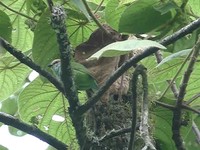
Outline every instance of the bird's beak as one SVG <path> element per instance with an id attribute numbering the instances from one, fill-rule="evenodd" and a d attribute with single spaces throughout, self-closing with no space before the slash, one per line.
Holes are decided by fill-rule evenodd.
<path id="1" fill-rule="evenodd" d="M 48 67 L 52 67 L 52 64 L 49 64 Z"/>

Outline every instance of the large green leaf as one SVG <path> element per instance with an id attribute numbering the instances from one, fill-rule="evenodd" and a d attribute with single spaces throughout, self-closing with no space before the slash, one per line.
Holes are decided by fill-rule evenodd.
<path id="1" fill-rule="evenodd" d="M 59 50 L 55 32 L 50 25 L 50 14 L 48 10 L 41 16 L 41 17 L 38 23 L 34 32 L 33 51 L 32 49 L 34 61 L 42 66 L 42 67 L 46 68 L 51 61 L 56 58 L 59 58 Z M 72 18 L 68 17 L 67 20 L 67 32 L 72 46 L 75 46 L 79 44 L 88 39 L 89 36 L 93 31 L 96 27 L 91 25 L 92 26 L 88 25 L 86 20 L 81 20 L 84 18 L 75 16 L 77 18 L 73 18 L 75 14 L 79 14 L 78 12 L 76 13 L 73 11 L 68 12 L 70 13 L 68 14 L 72 16 Z M 83 21 L 86 21 L 84 24 L 83 25 Z"/>
<path id="2" fill-rule="evenodd" d="M 1 101 L 2 107 L 1 105 L 0 111 L 14 116 L 17 112 L 18 110 L 17 97 L 15 96 L 10 96 L 10 97 L 2 102 Z"/>
<path id="3" fill-rule="evenodd" d="M 61 94 L 55 89 L 53 85 L 49 84 L 42 84 L 44 83 L 38 77 L 37 79 L 24 89 L 24 91 L 20 94 L 19 101 L 19 113 L 22 120 L 29 123 L 36 125 L 42 130 L 54 136 L 60 140 L 64 142 L 69 142 L 69 138 L 70 134 L 72 134 L 74 138 L 74 131 L 70 128 L 72 128 L 69 116 L 65 117 L 66 108 L 68 107 L 67 101 L 63 98 Z M 57 121 L 53 120 L 53 119 L 54 114 L 55 115 L 62 117 L 64 119 L 61 121 Z M 70 129 L 70 132 L 66 131 Z"/>
<path id="4" fill-rule="evenodd" d="M 1 17 L 0 22 L 0 36 L 4 38 L 6 40 L 10 42 L 11 42 L 11 38 L 12 26 L 10 20 L 10 19 L 6 13 L 0 10 L 0 19 Z"/>
<path id="5" fill-rule="evenodd" d="M 176 148 L 174 142 L 172 138 L 172 127 L 173 111 L 166 108 L 159 106 L 157 106 L 153 109 L 152 114 L 153 118 L 155 122 L 154 131 L 154 136 L 156 139 L 157 146 L 160 147 L 157 149 L 166 150 L 176 150 Z M 188 135 L 191 131 L 192 125 L 192 113 L 184 110 L 182 112 L 182 118 L 181 116 L 182 121 L 185 121 L 185 126 L 182 126 L 180 132 L 183 139 L 185 143 L 189 144 L 188 140 L 185 139 L 188 139 Z M 173 99 L 169 99 L 164 97 L 162 100 L 162 102 L 173 105 L 177 102 Z M 194 138 L 192 139 L 190 139 L 190 141 L 195 140 Z"/>
<path id="6" fill-rule="evenodd" d="M 9 17 L 11 21 L 12 27 L 12 45 L 18 49 L 19 49 L 22 51 L 30 50 L 32 46 L 33 34 L 31 30 L 27 28 L 26 27 L 25 22 L 27 19 L 27 18 L 13 12 L 0 5 L 0 9 L 4 11 Z M 10 8 L 20 13 L 25 14 L 26 14 L 26 9 L 25 5 L 26 1 L 15 1 L 1 0 L 2 4 L 3 3 Z"/>
<path id="7" fill-rule="evenodd" d="M 168 85 L 167 80 L 169 80 L 173 78 L 177 72 L 184 59 L 185 58 L 179 57 L 170 61 L 168 62 L 170 63 L 165 63 L 162 65 L 158 67 L 155 66 L 157 66 L 156 59 L 154 56 L 149 56 L 141 61 L 143 65 L 147 68 L 148 74 L 149 88 L 149 92 L 153 100 L 154 99 L 158 99 L 164 91 Z M 176 79 L 176 84 L 178 88 L 182 78 L 183 69 Z M 165 96 L 169 98 L 174 98 L 174 95 L 172 91 L 170 90 L 169 89 Z M 172 53 L 165 53 L 167 52 L 163 53 L 163 57 L 166 57 L 170 55 Z"/>
<path id="8" fill-rule="evenodd" d="M 45 68 L 51 60 L 52 59 L 58 58 L 59 54 L 57 41 L 55 32 L 50 25 L 50 12 L 48 11 L 46 11 L 41 17 L 34 31 L 34 37 L 32 51 L 33 58 L 35 62 L 39 64 L 43 67 Z"/>
<path id="9" fill-rule="evenodd" d="M 168 22 L 172 17 L 171 13 L 169 12 L 162 15 L 161 14 L 160 12 L 155 9 L 154 10 L 154 5 L 160 0 L 139 0 L 134 2 L 133 3 L 133 4 L 126 9 L 122 15 L 119 24 L 119 30 L 120 32 L 137 33 L 137 34 L 146 33 L 156 29 L 157 28 L 162 26 Z"/>
<path id="10" fill-rule="evenodd" d="M 174 45 L 170 45 L 166 48 L 168 48 L 167 51 L 175 53 L 176 52 L 183 50 L 192 48 L 193 46 L 196 42 L 198 38 L 199 30 L 195 31 L 192 33 L 188 35 L 183 37 L 177 41 L 172 44 Z"/>
<path id="11" fill-rule="evenodd" d="M 156 141 L 158 147 L 162 150 L 176 150 L 174 143 L 172 139 L 172 133 L 171 128 L 172 122 L 171 124 L 172 116 L 172 112 L 169 110 L 165 109 L 161 107 L 157 107 L 152 114 L 153 119 L 155 122 L 154 128 L 154 132 L 153 134 Z"/>
<path id="12" fill-rule="evenodd" d="M 6 99 L 12 94 L 18 90 L 22 88 L 23 85 L 25 80 L 30 72 L 30 70 L 29 68 L 12 57 L 2 57 L 0 60 L 0 90 L 1 88 L 0 100 L 4 100 Z"/>
<path id="13" fill-rule="evenodd" d="M 186 148 L 189 150 L 198 149 L 199 145 L 199 144 L 196 139 L 197 139 L 197 137 L 193 129 L 191 127 L 191 129 L 184 138 Z M 198 115 L 193 115 L 195 116 L 193 121 L 193 125 L 196 125 L 197 128 L 199 129 L 200 121 L 200 116 Z M 196 126 L 194 126 L 192 126 L 194 127 Z"/>
<path id="14" fill-rule="evenodd" d="M 69 17 L 66 22 L 67 22 L 67 31 L 70 41 L 71 45 L 74 47 L 75 47 L 84 42 L 90 37 L 91 33 L 93 33 L 93 31 L 97 29 L 97 27 L 95 23 L 93 22 L 88 22 L 87 20 L 83 19 L 74 19 L 74 18 L 69 16 Z"/>
<path id="15" fill-rule="evenodd" d="M 190 9 L 194 15 L 200 16 L 199 8 L 200 6 L 200 1 L 198 0 L 189 0 L 188 3 L 190 7 Z"/>
<path id="16" fill-rule="evenodd" d="M 179 57 L 184 57 L 182 56 L 186 57 L 186 55 L 188 55 L 191 51 L 193 49 L 186 49 L 188 50 L 183 50 L 176 53 L 174 53 L 164 58 L 157 66 L 158 67 L 165 63 L 169 62 L 170 61 Z"/>
<path id="17" fill-rule="evenodd" d="M 26 135 L 26 133 L 18 129 L 11 126 L 9 126 L 8 129 L 10 134 L 18 137 L 22 137 L 22 136 Z"/>
<path id="18" fill-rule="evenodd" d="M 71 145 L 75 144 L 74 140 L 75 136 L 75 134 L 70 118 L 68 114 L 68 105 L 67 101 L 62 95 L 53 85 L 49 83 L 45 83 L 44 85 L 43 81 L 39 78 L 37 78 L 26 87 L 22 92 L 19 97 L 18 104 L 19 102 L 19 113 L 22 120 L 26 122 L 37 126 L 37 127 L 51 135 L 65 143 Z M 54 118 L 56 118 L 61 118 L 58 120 Z"/>
<path id="19" fill-rule="evenodd" d="M 90 60 L 95 59 L 99 59 L 101 57 L 113 57 L 126 54 L 131 52 L 132 51 L 137 49 L 141 49 L 149 47 L 156 47 L 162 49 L 167 49 L 164 46 L 154 41 L 146 40 L 128 40 L 124 41 L 121 41 L 112 43 L 108 45 L 101 49 L 97 52 L 88 58 Z"/>
<path id="20" fill-rule="evenodd" d="M 78 0 L 72 0 L 72 4 L 73 2 L 83 13 L 88 19 L 89 21 L 91 18 L 86 9 L 85 6 L 82 1 Z"/>
<path id="21" fill-rule="evenodd" d="M 120 2 L 119 0 L 110 0 L 107 4 L 105 10 L 105 19 L 106 21 L 113 29 L 118 30 L 119 22 L 122 12 L 126 9 L 127 6 L 123 5 L 120 5 Z M 122 3 L 124 1 L 122 0 L 121 0 Z"/>

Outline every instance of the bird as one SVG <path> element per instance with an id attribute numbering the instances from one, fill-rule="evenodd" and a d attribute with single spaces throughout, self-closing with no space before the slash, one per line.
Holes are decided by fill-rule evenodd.
<path id="1" fill-rule="evenodd" d="M 73 61 L 71 63 L 73 77 L 75 82 L 76 89 L 81 91 L 92 90 L 94 92 L 98 90 L 98 85 L 96 81 L 87 68 L 81 64 Z M 55 59 L 48 65 L 54 74 L 56 78 L 60 81 L 61 81 L 61 60 L 59 59 Z"/>

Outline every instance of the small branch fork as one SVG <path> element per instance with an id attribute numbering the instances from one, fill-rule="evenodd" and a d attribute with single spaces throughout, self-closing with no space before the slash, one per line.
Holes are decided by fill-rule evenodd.
<path id="1" fill-rule="evenodd" d="M 191 58 L 188 66 L 183 77 L 183 80 L 180 87 L 179 93 L 176 104 L 175 108 L 173 112 L 172 128 L 173 134 L 173 139 L 178 150 L 185 150 L 184 144 L 180 134 L 180 129 L 182 124 L 181 116 L 183 100 L 186 93 L 186 89 L 194 66 L 197 58 L 199 54 L 200 48 L 200 38 L 199 38 L 196 44 L 193 48 Z"/>

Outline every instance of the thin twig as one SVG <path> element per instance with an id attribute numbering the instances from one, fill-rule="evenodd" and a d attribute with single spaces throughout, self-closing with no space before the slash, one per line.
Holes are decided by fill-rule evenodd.
<path id="1" fill-rule="evenodd" d="M 195 100 L 200 97 L 200 93 L 198 93 L 191 98 L 184 103 L 188 105 L 190 104 Z"/>
<path id="2" fill-rule="evenodd" d="M 174 110 L 175 107 L 172 105 L 164 103 L 160 101 L 152 101 L 154 102 L 158 105 L 168 109 L 170 110 Z"/>
<path id="3" fill-rule="evenodd" d="M 179 91 L 178 91 L 175 81 L 173 83 L 172 80 L 167 80 L 168 84 L 170 85 L 171 83 L 171 89 L 173 93 L 175 98 L 177 98 L 178 94 Z M 158 64 L 163 60 L 163 56 L 161 51 L 159 50 L 156 52 L 155 53 L 156 59 Z"/>
<path id="4" fill-rule="evenodd" d="M 13 117 L 13 116 L 6 114 L 2 112 L 0 112 L 0 122 L 4 123 L 5 124 L 16 128 L 22 131 L 34 136 L 43 141 L 46 142 L 57 149 L 64 150 L 65 150 L 69 147 L 67 145 L 58 140 L 54 137 L 42 131 L 36 127 L 25 123 L 16 118 Z"/>
<path id="5" fill-rule="evenodd" d="M 136 56 L 133 57 L 129 60 L 128 60 L 117 69 L 102 86 L 87 102 L 78 109 L 79 113 L 83 113 L 82 114 L 89 110 L 100 98 L 109 88 L 120 76 L 135 64 L 146 57 L 147 57 L 158 51 L 158 48 L 152 47 L 148 48 L 147 48 L 141 53 Z M 173 43 L 182 37 L 183 37 L 188 34 L 197 29 L 200 25 L 200 19 L 195 20 L 195 21 L 184 27 L 170 36 L 167 37 L 160 41 L 159 43 L 165 46 L 166 46 Z"/>
<path id="6" fill-rule="evenodd" d="M 124 128 L 126 129 L 114 130 L 113 130 L 106 134 L 102 137 L 100 138 L 98 142 L 100 142 L 100 143 L 111 138 L 122 135 L 123 134 L 128 133 L 132 131 L 132 128 Z"/>
<path id="7" fill-rule="evenodd" d="M 0 2 L 0 6 L 1 5 L 7 9 L 19 15 L 29 19 L 35 22 L 37 22 L 37 20 L 25 14 L 24 14 L 12 9 L 4 4 L 5 3 Z"/>
<path id="8" fill-rule="evenodd" d="M 200 111 L 193 108 L 185 104 L 181 104 L 183 105 L 181 106 L 183 109 L 191 111 L 199 115 L 200 115 Z"/>
<path id="9" fill-rule="evenodd" d="M 86 1 L 87 0 L 82 0 L 83 4 L 84 4 L 86 9 L 90 16 L 100 29 L 106 33 L 106 34 L 110 35 L 108 31 L 102 26 L 100 22 L 99 22 L 91 11 Z"/>
<path id="10" fill-rule="evenodd" d="M 172 80 L 171 79 L 169 84 L 162 94 L 159 99 L 162 99 L 167 92 L 168 90 L 172 85 L 175 81 L 178 76 L 187 62 L 190 57 L 192 53 L 192 51 L 191 51 L 184 60 L 180 67 L 176 73 Z"/>
<path id="11" fill-rule="evenodd" d="M 176 104 L 175 108 L 173 112 L 172 129 L 173 135 L 173 139 L 178 150 L 185 150 L 184 144 L 182 138 L 180 134 L 181 122 L 181 118 L 182 106 L 185 94 L 186 94 L 186 90 L 190 77 L 191 74 L 193 70 L 194 64 L 195 66 L 196 58 L 198 57 L 200 48 L 200 38 L 199 38 L 195 46 L 193 47 L 192 54 L 189 64 L 186 71 L 185 72 L 184 77 L 183 75 L 183 80 L 180 87 L 179 93 Z"/>
<path id="12" fill-rule="evenodd" d="M 168 109 L 173 111 L 175 108 L 175 106 L 168 104 L 158 101 L 154 101 L 156 104 Z M 198 114 L 199 115 L 200 115 L 200 111 L 193 108 L 185 104 L 181 104 L 183 105 L 181 106 L 183 109 L 191 111 Z"/>
<path id="13" fill-rule="evenodd" d="M 94 14 L 99 10 L 102 5 L 104 1 L 105 0 L 101 0 L 100 4 L 98 6 L 94 12 Z"/>
<path id="14" fill-rule="evenodd" d="M 197 143 L 200 144 L 200 131 L 198 127 L 194 121 L 192 121 L 192 127 L 193 131 L 195 134 L 197 138 L 195 139 L 197 139 Z"/>

